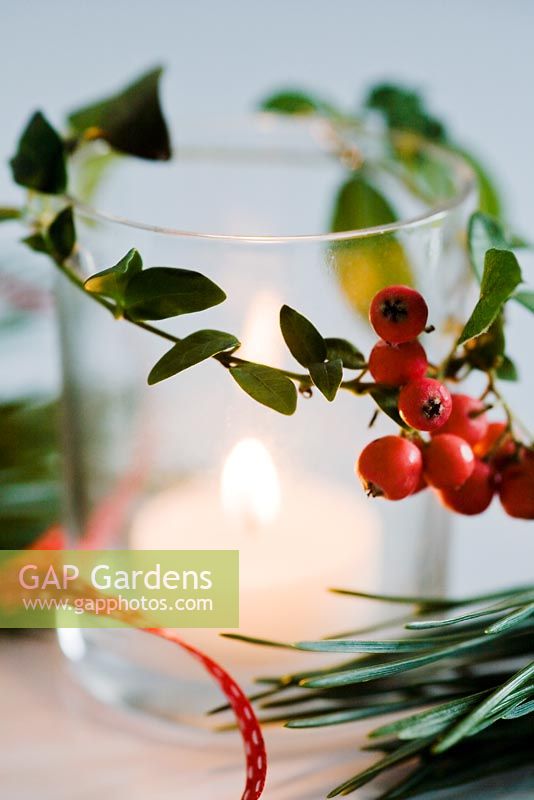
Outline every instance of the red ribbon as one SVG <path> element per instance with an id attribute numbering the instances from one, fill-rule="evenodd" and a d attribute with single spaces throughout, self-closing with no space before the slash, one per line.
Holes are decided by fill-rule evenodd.
<path id="1" fill-rule="evenodd" d="M 179 646 L 199 661 L 219 686 L 232 707 L 242 737 L 246 760 L 246 784 L 240 800 L 257 800 L 261 797 L 265 785 L 267 770 L 267 757 L 265 745 L 260 726 L 251 704 L 239 685 L 220 665 L 201 651 L 186 642 L 170 629 L 156 628 L 144 628 L 145 632 L 159 637 Z M 44 533 L 30 548 L 37 550 L 59 550 L 65 548 L 66 538 L 60 526 L 55 526 Z M 103 537 L 94 537 L 101 542 Z M 94 538 L 91 546 L 94 550 Z"/>

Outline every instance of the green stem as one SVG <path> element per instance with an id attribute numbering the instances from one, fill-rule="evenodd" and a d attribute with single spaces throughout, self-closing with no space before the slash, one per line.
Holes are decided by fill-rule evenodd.
<path id="1" fill-rule="evenodd" d="M 494 378 L 493 374 L 489 374 L 489 388 L 492 393 L 503 409 L 507 419 L 507 429 L 513 432 L 513 426 L 514 424 L 521 429 L 531 444 L 534 440 L 534 435 L 511 408 L 495 384 Z"/>
<path id="2" fill-rule="evenodd" d="M 377 383 L 360 381 L 359 377 L 348 381 L 343 381 L 340 388 L 347 390 L 357 395 L 362 395 L 371 393 L 375 389 L 381 385 Z"/>
<path id="3" fill-rule="evenodd" d="M 53 261 L 64 276 L 75 286 L 87 295 L 90 293 L 85 290 L 83 282 L 75 272 L 67 266 L 67 264 L 56 259 L 53 259 Z M 97 295 L 90 295 L 95 300 L 102 306 L 114 314 L 116 306 L 112 303 Z"/>
<path id="4" fill-rule="evenodd" d="M 126 312 L 118 317 L 116 305 L 98 295 L 86 291 L 83 281 L 67 263 L 54 259 L 54 262 L 62 274 L 75 286 L 117 317 L 137 327 L 175 344 L 179 343 L 181 339 L 149 323 L 132 318 Z M 358 395 L 367 394 L 379 384 L 368 382 L 361 382 L 361 375 L 354 379 L 345 381 L 339 387 Z M 227 369 L 237 366 L 251 363 L 232 354 L 222 352 L 211 357 Z M 294 372 L 277 368 L 277 371 L 299 384 L 301 388 L 309 388 L 314 386 L 309 374 Z"/>
<path id="5" fill-rule="evenodd" d="M 175 344 L 180 342 L 181 339 L 161 329 L 142 321 L 136 320 L 124 313 L 121 318 L 135 326 L 169 341 Z M 96 298 L 98 296 L 90 294 L 91 296 Z"/>

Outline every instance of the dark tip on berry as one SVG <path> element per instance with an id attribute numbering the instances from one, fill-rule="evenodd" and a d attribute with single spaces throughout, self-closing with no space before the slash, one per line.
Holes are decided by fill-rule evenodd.
<path id="1" fill-rule="evenodd" d="M 408 310 L 406 302 L 400 298 L 391 297 L 383 301 L 380 307 L 380 311 L 384 318 L 394 323 L 399 323 L 405 320 L 408 315 Z"/>
<path id="2" fill-rule="evenodd" d="M 384 495 L 384 492 L 375 484 L 371 482 L 367 482 L 365 492 L 367 497 L 380 497 Z"/>
<path id="3" fill-rule="evenodd" d="M 425 417 L 430 420 L 435 419 L 442 415 L 443 411 L 443 405 L 442 401 L 440 397 L 431 397 L 423 404 L 421 410 Z"/>

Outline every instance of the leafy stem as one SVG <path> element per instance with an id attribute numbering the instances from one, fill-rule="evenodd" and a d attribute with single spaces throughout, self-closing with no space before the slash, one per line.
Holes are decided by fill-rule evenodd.
<path id="1" fill-rule="evenodd" d="M 132 248 L 118 263 L 83 281 L 72 258 L 77 243 L 71 206 L 67 206 L 54 219 L 55 205 L 48 206 L 52 195 L 69 204 L 68 158 L 86 143 L 102 139 L 113 151 L 150 160 L 168 160 L 171 156 L 170 139 L 159 101 L 160 67 L 150 71 L 119 92 L 69 114 L 66 134 L 59 134 L 40 111 L 30 117 L 10 165 L 16 182 L 30 191 L 36 223 L 25 242 L 36 251 L 48 253 L 66 278 L 116 317 L 169 342 L 173 347 L 155 364 L 148 377 L 149 384 L 157 383 L 207 359 L 215 359 L 251 398 L 283 414 L 294 414 L 299 393 L 309 397 L 315 387 L 331 402 L 341 388 L 355 395 L 370 395 L 380 409 L 403 427 L 398 408 L 399 388 L 363 379 L 368 366 L 365 357 L 352 343 L 340 338 L 325 339 L 310 321 L 293 309 L 283 305 L 279 323 L 286 346 L 304 371 L 286 370 L 252 362 L 235 355 L 241 343 L 231 333 L 202 329 L 179 339 L 152 322 L 208 309 L 226 300 L 225 292 L 208 278 L 195 271 L 169 267 L 144 268 L 140 254 Z M 392 171 L 432 203 L 449 196 L 451 188 L 447 173 L 439 170 L 425 150 L 425 141 L 432 140 L 455 152 L 460 150 L 439 120 L 428 113 L 420 96 L 399 86 L 375 86 L 364 104 L 383 116 L 389 135 L 385 154 L 367 163 L 352 135 L 354 127 L 363 124 L 356 114 L 341 111 L 322 99 L 297 91 L 278 93 L 264 102 L 263 109 L 287 114 L 316 114 L 322 123 L 316 129 L 328 154 L 342 162 L 349 173 L 337 195 L 330 230 L 347 231 L 397 222 L 399 215 L 375 181 L 374 169 Z M 467 234 L 470 260 L 481 287 L 479 300 L 447 359 L 439 366 L 429 365 L 429 375 L 457 383 L 475 369 L 489 376 L 488 390 L 504 409 L 509 426 L 525 429 L 495 386 L 494 379 L 517 380 L 517 368 L 505 352 L 503 308 L 511 299 L 534 311 L 534 292 L 516 290 L 523 278 L 509 239 L 496 219 L 480 212 L 471 217 Z M 395 237 L 388 237 L 386 250 L 378 255 L 369 244 L 359 242 L 357 254 L 378 284 L 414 284 L 415 278 L 403 247 Z M 357 312 L 367 318 L 368 300 L 360 286 L 354 288 L 353 262 L 344 248 L 335 249 L 336 272 L 346 295 Z M 491 183 L 478 162 L 463 151 L 479 177 L 487 211 L 497 215 L 500 203 Z M 20 217 L 19 210 L 7 208 L 0 212 L 0 220 Z M 357 370 L 356 377 L 346 379 L 345 370 Z"/>
<path id="2" fill-rule="evenodd" d="M 89 294 L 84 287 L 83 281 L 80 279 L 75 270 L 70 267 L 67 262 L 52 256 L 53 262 L 59 270 L 73 285 L 86 294 Z M 101 296 L 95 295 L 91 296 L 103 307 L 112 313 L 116 313 L 116 306 Z"/>
<path id="3" fill-rule="evenodd" d="M 184 340 L 146 321 L 136 319 L 116 304 L 98 294 L 91 292 L 86 289 L 83 281 L 72 266 L 72 257 L 63 259 L 50 252 L 54 263 L 60 272 L 75 286 L 86 295 L 90 297 L 115 316 L 116 319 L 121 319 L 151 334 L 159 337 L 174 344 L 180 344 Z M 360 376 L 353 379 L 342 381 L 339 387 L 354 394 L 359 395 L 368 394 L 382 385 L 371 382 L 363 382 Z M 232 352 L 219 352 L 210 357 L 229 370 L 237 367 L 251 366 L 251 361 L 238 357 Z M 309 373 L 292 371 L 279 368 L 272 368 L 282 375 L 298 384 L 301 391 L 311 389 L 313 382 Z M 39 223 L 35 226 L 42 235 L 45 231 Z M 363 376 L 365 370 L 360 374 Z"/>

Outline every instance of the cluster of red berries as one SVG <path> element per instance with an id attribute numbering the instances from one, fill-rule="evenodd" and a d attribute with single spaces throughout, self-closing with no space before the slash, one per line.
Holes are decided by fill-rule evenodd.
<path id="1" fill-rule="evenodd" d="M 368 494 L 397 501 L 431 486 L 445 506 L 459 513 L 472 515 L 484 512 L 497 492 L 506 512 L 512 517 L 534 519 L 534 451 L 516 442 L 505 422 L 489 422 L 483 401 L 464 394 L 451 394 L 441 381 L 427 377 L 429 366 L 424 348 L 416 338 L 427 329 L 428 307 L 420 293 L 406 286 L 390 286 L 377 293 L 370 306 L 370 322 L 380 339 L 373 348 L 368 363 L 369 370 L 376 383 L 399 388 L 398 408 L 400 415 L 413 432 L 402 436 L 387 436 L 374 440 L 363 449 L 357 464 L 357 472 Z M 430 436 L 428 442 L 417 432 L 428 432 Z"/>

